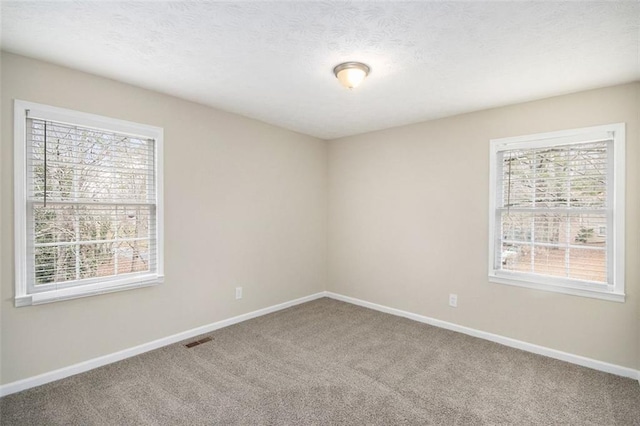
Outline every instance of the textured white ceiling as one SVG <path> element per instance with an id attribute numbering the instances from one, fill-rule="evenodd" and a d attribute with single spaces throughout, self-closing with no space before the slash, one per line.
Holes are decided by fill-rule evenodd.
<path id="1" fill-rule="evenodd" d="M 88 1 L 60 2 L 2 1 L 2 49 L 57 63 L 206 104 L 325 139 L 329 139 L 476 110 L 640 79 L 640 4 L 636 2 L 266 2 L 134 2 Z M 340 61 L 365 61 L 372 69 L 371 76 L 352 93 L 339 85 L 331 70 Z"/>

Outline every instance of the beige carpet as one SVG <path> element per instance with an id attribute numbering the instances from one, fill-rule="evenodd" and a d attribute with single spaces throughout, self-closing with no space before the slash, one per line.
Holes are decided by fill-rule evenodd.
<path id="1" fill-rule="evenodd" d="M 1 425 L 63 425 L 188 424 L 255 425 L 351 424 L 355 425 L 434 424 L 599 425 L 640 424 L 640 386 L 638 382 L 513 349 L 471 337 L 329 299 L 321 299 L 210 333 L 214 340 L 190 349 L 176 344 L 117 363 L 0 399 Z"/>

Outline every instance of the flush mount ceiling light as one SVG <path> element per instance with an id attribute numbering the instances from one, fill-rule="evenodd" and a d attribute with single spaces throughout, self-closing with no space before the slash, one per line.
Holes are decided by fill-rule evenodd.
<path id="1" fill-rule="evenodd" d="M 348 89 L 352 89 L 358 86 L 370 72 L 369 66 L 359 62 L 345 62 L 336 66 L 333 71 L 335 75 L 342 85 Z"/>

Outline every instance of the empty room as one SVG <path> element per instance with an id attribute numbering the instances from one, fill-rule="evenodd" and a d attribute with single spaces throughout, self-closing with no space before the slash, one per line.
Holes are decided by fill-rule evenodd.
<path id="1" fill-rule="evenodd" d="M 455 2 L 443 1 L 1 1 L 0 6 L 0 425 L 425 425 L 640 425 L 640 3 L 636 1 Z"/>

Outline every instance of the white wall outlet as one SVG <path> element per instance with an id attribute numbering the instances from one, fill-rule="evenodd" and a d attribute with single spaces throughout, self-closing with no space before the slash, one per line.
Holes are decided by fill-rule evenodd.
<path id="1" fill-rule="evenodd" d="M 457 294 L 450 294 L 449 297 L 449 306 L 453 307 L 457 307 Z"/>
<path id="2" fill-rule="evenodd" d="M 235 296 L 236 300 L 241 299 L 242 299 L 242 291 L 243 291 L 242 287 L 236 287 L 235 290 Z"/>

